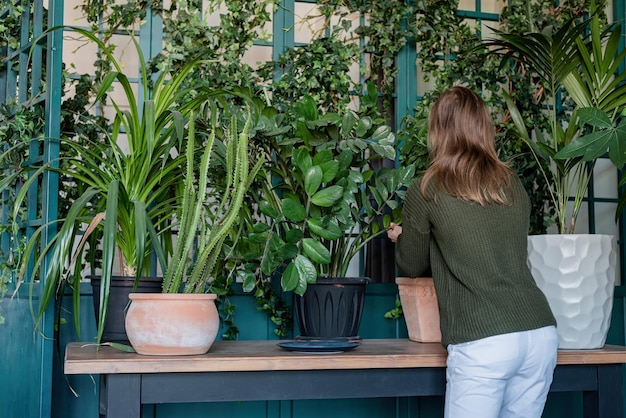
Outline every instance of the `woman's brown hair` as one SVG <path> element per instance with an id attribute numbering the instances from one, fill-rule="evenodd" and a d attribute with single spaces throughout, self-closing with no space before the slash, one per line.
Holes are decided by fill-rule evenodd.
<path id="1" fill-rule="evenodd" d="M 483 205 L 488 203 L 507 204 L 507 192 L 511 187 L 511 168 L 499 160 L 495 148 L 495 127 L 485 103 L 476 93 L 466 87 L 456 86 L 444 92 L 433 105 L 429 117 L 428 143 L 431 163 L 422 180 L 421 191 L 426 197 L 428 184 L 432 181 L 438 189 L 456 197 Z"/>

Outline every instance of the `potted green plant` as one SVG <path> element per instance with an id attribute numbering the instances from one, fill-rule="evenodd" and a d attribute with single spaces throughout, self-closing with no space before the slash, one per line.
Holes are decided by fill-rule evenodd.
<path id="1" fill-rule="evenodd" d="M 216 337 L 219 326 L 219 316 L 214 302 L 216 295 L 209 292 L 210 286 L 222 267 L 218 259 L 224 255 L 224 243 L 237 221 L 248 189 L 264 163 L 264 159 L 259 159 L 250 168 L 248 146 L 250 117 L 241 133 L 237 129 L 237 117 L 233 115 L 225 136 L 223 165 L 226 182 L 215 191 L 209 181 L 210 166 L 214 159 L 216 138 L 214 129 L 200 150 L 196 148 L 194 113 L 190 114 L 186 146 L 186 168 L 182 201 L 176 214 L 177 235 L 173 253 L 165 270 L 162 293 L 130 293 L 131 302 L 126 318 L 126 327 L 131 345 L 140 354 L 157 355 L 174 354 L 179 355 L 202 354 L 209 350 Z M 199 151 L 201 155 L 200 163 L 197 168 L 195 154 Z"/>
<path id="2" fill-rule="evenodd" d="M 113 267 L 115 253 L 119 254 L 122 273 L 126 281 L 130 280 L 131 289 L 137 288 L 139 280 L 149 274 L 149 258 L 154 254 L 164 272 L 167 256 L 172 246 L 170 221 L 177 210 L 175 197 L 181 193 L 185 157 L 179 150 L 184 142 L 183 136 L 185 119 L 193 111 L 200 108 L 219 92 L 206 89 L 198 92 L 184 86 L 184 82 L 193 70 L 197 61 L 192 61 L 175 73 L 162 72 L 154 81 L 150 81 L 142 51 L 134 38 L 141 73 L 142 99 L 138 98 L 131 83 L 108 47 L 92 32 L 74 26 L 73 30 L 98 46 L 114 69 L 105 75 L 96 93 L 95 103 L 100 102 L 111 90 L 115 82 L 123 89 L 125 104 L 111 100 L 115 115 L 112 125 L 103 132 L 105 143 L 79 144 L 68 138 L 60 139 L 64 145 L 74 151 L 72 155 L 42 166 L 37 171 L 55 170 L 72 180 L 65 187 L 74 187 L 79 183 L 84 192 L 74 200 L 66 217 L 58 221 L 59 228 L 44 251 L 38 252 L 37 247 L 42 229 L 38 229 L 27 242 L 22 262 L 24 266 L 33 261 L 38 264 L 47 256 L 51 257 L 36 318 L 38 322 L 57 294 L 62 295 L 64 286 L 70 286 L 73 292 L 75 325 L 78 333 L 80 329 L 79 285 L 86 268 L 95 276 L 98 265 L 94 253 L 101 252 L 99 285 L 96 289 L 97 325 L 97 343 L 101 341 L 105 327 L 114 277 Z M 15 211 L 19 210 L 25 196 L 25 186 L 16 199 Z M 123 320 L 122 310 L 128 300 L 122 300 L 116 315 Z M 153 291 L 161 291 L 161 279 L 149 287 Z M 119 326 L 113 333 L 114 338 L 120 335 Z M 29 181 L 36 181 L 36 171 Z M 56 27 L 48 31 L 60 30 L 64 28 Z M 36 271 L 29 281 L 34 282 Z"/>
<path id="3" fill-rule="evenodd" d="M 626 73 L 618 74 L 618 67 L 626 56 L 626 51 L 619 50 L 621 27 L 617 25 L 602 27 L 598 10 L 593 10 L 590 19 L 583 21 L 569 20 L 560 28 L 549 28 L 542 32 L 532 31 L 520 34 L 496 32 L 500 39 L 487 42 L 506 61 L 510 59 L 532 72 L 541 80 L 538 90 L 543 93 L 551 128 L 546 132 L 533 128 L 533 121 L 523 117 L 514 100 L 514 92 L 510 97 L 506 92 L 509 112 L 520 136 L 530 147 L 539 163 L 557 212 L 558 234 L 529 236 L 529 265 L 538 284 L 546 294 L 557 319 L 561 348 L 597 348 L 604 344 L 609 325 L 615 276 L 616 241 L 614 236 L 599 234 L 574 234 L 576 219 L 588 186 L 596 159 L 608 150 L 613 163 L 620 169 L 626 160 L 617 150 L 620 142 L 624 137 L 624 125 L 613 128 L 609 117 L 594 119 L 600 114 L 620 115 L 626 104 Z M 609 129 L 609 133 L 593 132 L 587 128 L 590 121 L 592 126 L 601 126 Z M 566 301 L 575 301 L 576 309 L 569 309 Z M 559 107 L 561 100 L 566 106 Z M 592 257 L 583 260 L 577 257 Z M 604 270 L 595 271 L 596 266 Z M 563 114 L 569 117 L 564 121 Z"/>
<path id="4" fill-rule="evenodd" d="M 302 310 L 308 298 L 307 294 L 324 286 L 326 296 L 312 297 L 318 300 L 354 301 L 354 307 L 360 309 L 363 301 L 365 278 L 355 280 L 361 288 L 352 298 L 333 294 L 337 290 L 345 291 L 349 287 L 342 280 L 348 275 L 350 264 L 369 242 L 385 233 L 390 222 L 399 222 L 400 203 L 404 195 L 404 188 L 412 181 L 414 174 L 413 166 L 375 168 L 374 164 L 385 159 L 393 161 L 396 154 L 397 140 L 390 127 L 371 117 L 349 110 L 342 113 L 320 113 L 312 98 L 306 96 L 294 105 L 288 127 L 276 130 L 275 135 L 267 135 L 265 146 L 268 154 L 273 156 L 267 173 L 265 193 L 258 207 L 267 218 L 269 225 L 262 269 L 266 275 L 280 273 L 282 290 L 295 293 L 296 312 L 301 338 L 337 337 L 356 338 L 361 315 L 347 314 L 353 322 L 349 324 L 333 324 L 334 330 L 319 330 L 321 324 L 328 321 L 318 318 L 328 308 L 318 305 L 310 315 Z M 334 334 L 341 329 L 342 335 Z"/>

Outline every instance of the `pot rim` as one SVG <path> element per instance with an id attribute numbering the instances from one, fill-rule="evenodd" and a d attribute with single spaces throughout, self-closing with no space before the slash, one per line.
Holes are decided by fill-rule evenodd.
<path id="1" fill-rule="evenodd" d="M 151 299 L 170 300 L 182 299 L 193 300 L 212 300 L 216 299 L 217 295 L 212 293 L 203 293 L 199 294 L 189 293 L 129 293 L 129 299 L 134 300 L 147 300 Z"/>

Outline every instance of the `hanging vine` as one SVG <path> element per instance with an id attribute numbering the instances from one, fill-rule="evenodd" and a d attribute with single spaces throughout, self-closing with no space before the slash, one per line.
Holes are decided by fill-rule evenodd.
<path id="1" fill-rule="evenodd" d="M 229 90 L 243 88 L 255 92 L 264 89 L 274 104 L 286 109 L 306 93 L 315 97 L 321 109 L 336 111 L 353 105 L 363 82 L 374 81 L 380 98 L 378 108 L 368 109 L 377 117 L 391 121 L 398 73 L 397 56 L 405 48 L 417 48 L 420 72 L 431 87 L 410 115 L 405 118 L 397 133 L 407 139 L 401 154 L 402 161 L 427 164 L 424 123 L 432 100 L 442 90 L 456 83 L 461 83 L 484 92 L 489 105 L 496 110 L 506 108 L 497 90 L 506 80 L 498 63 L 478 53 L 480 26 L 471 26 L 457 12 L 458 0 L 420 0 L 409 2 L 398 0 L 318 0 L 317 13 L 310 17 L 324 22 L 309 44 L 286 50 L 277 60 L 255 68 L 247 58 L 252 47 L 270 41 L 271 34 L 265 31 L 278 7 L 284 7 L 281 0 L 240 0 L 234 1 L 202 0 L 142 1 L 87 0 L 79 5 L 91 27 L 111 49 L 115 49 L 115 35 L 131 30 L 136 34 L 152 12 L 161 18 L 163 49 L 150 59 L 150 71 L 176 70 L 191 59 L 200 56 L 205 60 L 195 71 L 191 81 L 195 87 L 223 88 Z M 107 122 L 86 112 L 94 86 L 109 70 L 109 63 L 99 55 L 95 61 L 95 74 L 66 78 L 67 91 L 74 90 L 78 93 L 64 100 L 62 130 L 64 135 L 77 138 L 92 137 Z M 542 28 L 585 13 L 591 2 L 586 0 L 562 2 L 557 7 L 552 0 L 509 0 L 498 22 L 491 22 L 502 30 L 523 31 L 531 25 Z M 536 177 L 537 167 L 524 145 L 511 134 L 506 116 L 496 112 L 493 117 L 498 121 L 498 141 L 501 157 L 513 161 L 533 199 L 533 231 L 540 232 L 546 229 L 544 199 L 546 192 Z M 262 282 L 255 295 L 257 306 L 268 314 L 277 327 L 276 334 L 286 336 L 290 325 L 289 310 L 270 282 Z M 0 10 L 8 10 L 0 23 L 0 48 L 19 48 L 19 21 L 21 2 L 10 8 L 8 0 L 1 0 Z M 542 123 L 540 107 L 535 99 L 536 90 L 526 74 L 509 75 L 518 88 L 516 93 L 519 100 L 528 105 L 522 109 L 525 115 Z M 222 306 L 222 314 L 231 331 L 225 334 L 235 339 L 238 332 L 234 322 L 234 307 L 226 301 Z M 232 277 L 222 277 L 216 281 L 214 290 L 226 297 L 232 290 Z M 22 110 L 6 108 L 0 118 L 17 117 Z M 350 78 L 351 68 L 359 68 L 360 80 Z M 3 124 L 0 134 L 4 138 L 14 137 Z M 259 266 L 252 263 L 249 272 L 258 271 Z M 71 193 L 64 202 L 71 202 Z"/>
<path id="2" fill-rule="evenodd" d="M 504 109 L 506 105 L 500 90 L 507 82 L 516 86 L 516 96 L 522 105 L 524 117 L 533 119 L 535 124 L 541 126 L 549 123 L 542 111 L 541 101 L 537 99 L 537 86 L 529 74 L 511 72 L 510 68 L 502 67 L 497 59 L 480 45 L 481 21 L 472 26 L 457 12 L 458 0 L 434 0 L 416 2 L 416 40 L 418 55 L 418 64 L 424 76 L 424 80 L 432 86 L 417 105 L 413 114 L 406 117 L 400 132 L 407 140 L 400 154 L 403 160 L 416 163 L 425 168 L 427 163 L 426 140 L 426 120 L 431 103 L 442 91 L 455 84 L 460 83 L 483 93 L 483 97 L 492 110 L 494 119 L 497 123 L 497 146 L 501 159 L 510 161 L 518 173 L 531 199 L 532 205 L 530 234 L 544 233 L 553 222 L 554 209 L 548 205 L 548 191 L 539 174 L 537 163 L 527 147 L 516 135 Z M 505 31 L 516 33 L 527 31 L 533 27 L 538 31 L 549 25 L 557 25 L 570 17 L 583 15 L 589 9 L 590 1 L 567 2 L 557 7 L 552 0 L 541 0 L 529 2 L 521 0 L 512 0 L 507 2 L 500 16 L 500 20 L 483 24 Z"/>

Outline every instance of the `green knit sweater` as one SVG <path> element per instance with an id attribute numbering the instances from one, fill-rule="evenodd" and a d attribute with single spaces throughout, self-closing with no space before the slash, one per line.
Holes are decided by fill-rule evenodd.
<path id="1" fill-rule="evenodd" d="M 396 261 L 402 274 L 409 277 L 418 277 L 432 270 L 439 306 L 443 346 L 471 341 L 495 335 L 541 328 L 556 323 L 545 297 L 536 285 L 527 266 L 527 238 L 530 208 L 529 199 L 520 181 L 514 176 L 512 183 L 512 205 L 491 204 L 484 206 L 459 199 L 443 193 L 437 193 L 436 198 L 426 200 L 420 190 L 421 181 L 417 180 L 409 187 L 403 209 L 403 232 L 398 238 L 396 250 Z M 430 191 L 434 190 L 431 182 Z"/>

